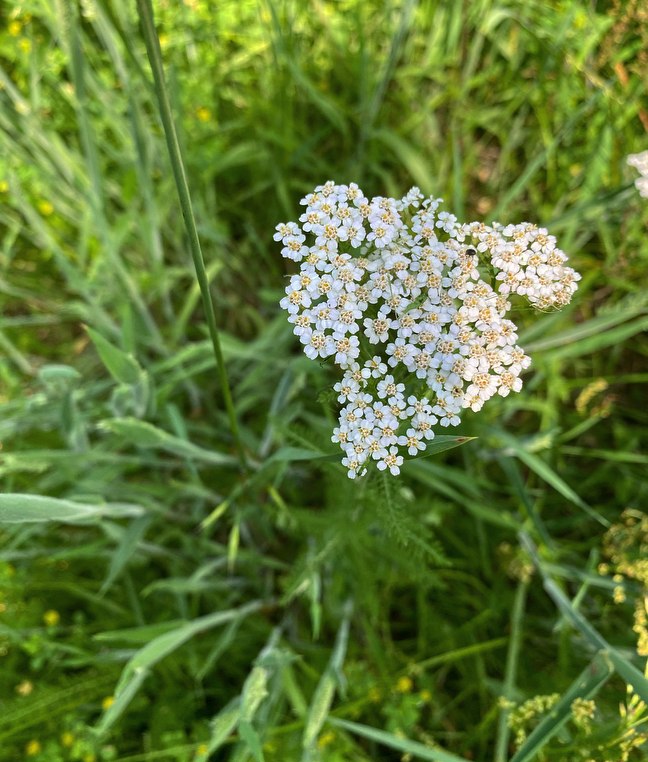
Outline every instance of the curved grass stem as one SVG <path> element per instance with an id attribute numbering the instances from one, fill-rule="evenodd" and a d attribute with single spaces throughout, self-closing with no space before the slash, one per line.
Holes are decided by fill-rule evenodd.
<path id="1" fill-rule="evenodd" d="M 215 314 L 194 215 L 181 148 L 178 140 L 165 81 L 160 44 L 155 26 L 151 0 L 137 0 L 138 11 L 146 46 L 148 58 L 153 74 L 155 91 L 173 173 L 201 295 L 218 371 L 220 384 L 227 413 L 231 432 L 236 444 L 242 469 L 247 469 L 247 461 L 242 442 L 228 378 L 224 363 L 219 334 L 216 325 Z"/>

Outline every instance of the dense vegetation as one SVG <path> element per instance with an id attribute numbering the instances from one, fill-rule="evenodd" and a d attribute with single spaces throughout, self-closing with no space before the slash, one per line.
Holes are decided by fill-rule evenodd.
<path id="1" fill-rule="evenodd" d="M 240 468 L 184 227 L 135 4 L 119 0 L 27 0 L 6 5 L 0 15 L 0 690 L 0 760 L 8 762 L 255 760 L 380 760 L 608 762 L 645 759 L 648 736 L 648 614 L 646 441 L 648 204 L 637 194 L 625 156 L 648 148 L 648 14 L 642 0 L 526 2 L 507 0 L 434 1 L 156 0 L 155 11 L 164 64 L 248 467 Z M 413 185 L 443 198 L 459 218 L 541 223 L 554 234 L 583 279 L 570 307 L 538 316 L 520 309 L 521 343 L 534 360 L 521 391 L 464 417 L 459 434 L 477 438 L 456 449 L 405 464 L 399 478 L 348 480 L 329 440 L 336 409 L 331 370 L 304 357 L 278 304 L 290 267 L 271 238 L 276 223 L 297 218 L 299 197 L 324 180 L 357 181 L 369 194 L 401 196 Z"/>

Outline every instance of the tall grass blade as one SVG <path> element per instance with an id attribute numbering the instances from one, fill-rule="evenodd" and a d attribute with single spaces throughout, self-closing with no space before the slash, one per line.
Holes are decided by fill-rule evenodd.
<path id="1" fill-rule="evenodd" d="M 343 621 L 339 630 L 331 658 L 316 688 L 309 710 L 302 739 L 302 746 L 304 750 L 303 760 L 309 759 L 318 735 L 328 716 L 335 693 L 336 688 L 340 683 L 342 678 L 341 671 L 347 649 L 352 608 L 351 602 L 347 602 Z"/>
<path id="2" fill-rule="evenodd" d="M 215 313 L 192 205 L 181 147 L 177 136 L 165 80 L 160 43 L 155 27 L 151 0 L 137 0 L 138 10 L 148 56 L 154 79 L 155 90 L 172 168 L 195 269 L 201 291 L 203 306 L 212 344 L 231 433 L 237 448 L 241 467 L 246 470 L 247 462 L 222 351 L 219 333 L 216 324 Z"/>
<path id="3" fill-rule="evenodd" d="M 259 602 L 252 602 L 237 609 L 231 609 L 204 616 L 184 624 L 169 632 L 159 635 L 137 652 L 126 665 L 115 689 L 115 701 L 106 712 L 97 727 L 97 732 L 101 735 L 105 734 L 119 718 L 141 686 L 150 669 L 193 637 L 212 628 L 246 617 L 258 611 L 264 605 Z"/>
<path id="4" fill-rule="evenodd" d="M 391 733 L 361 724 L 329 716 L 328 723 L 343 730 L 345 730 L 375 742 L 416 758 L 430 762 L 469 762 L 464 758 L 433 747 L 428 747 L 418 742 L 399 737 Z"/>

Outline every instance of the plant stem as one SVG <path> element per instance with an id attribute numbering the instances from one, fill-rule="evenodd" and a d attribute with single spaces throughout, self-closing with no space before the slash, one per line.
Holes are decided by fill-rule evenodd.
<path id="1" fill-rule="evenodd" d="M 529 581 L 523 580 L 519 582 L 514 601 L 511 622 L 511 631 L 507 655 L 505 675 L 503 689 L 503 697 L 509 701 L 512 697 L 515 687 L 518 663 L 522 637 L 522 622 L 524 615 Z M 508 758 L 509 730 L 507 722 L 510 710 L 501 708 L 498 722 L 495 755 L 495 762 L 504 762 Z"/>
<path id="2" fill-rule="evenodd" d="M 137 0 L 138 11 L 143 32 L 149 61 L 154 79 L 154 84 L 171 164 L 198 282 L 217 366 L 221 388 L 232 434 L 236 444 L 241 465 L 245 471 L 247 464 L 222 352 L 209 285 L 200 244 L 180 145 L 178 140 L 165 81 L 160 44 L 155 27 L 151 0 Z"/>

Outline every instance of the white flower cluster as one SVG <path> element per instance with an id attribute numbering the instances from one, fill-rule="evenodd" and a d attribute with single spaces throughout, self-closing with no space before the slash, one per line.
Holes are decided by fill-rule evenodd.
<path id="1" fill-rule="evenodd" d="M 416 456 L 434 436 L 433 426 L 457 426 L 463 409 L 479 410 L 490 397 L 521 390 L 520 374 L 531 362 L 517 343 L 516 325 L 506 316 L 511 307 L 509 294 L 523 295 L 536 308 L 547 309 L 569 303 L 580 276 L 566 264 L 566 257 L 546 230 L 527 223 L 512 225 L 461 224 L 453 214 L 439 210 L 441 199 L 425 199 L 416 187 L 400 200 L 378 197 L 369 200 L 356 184 L 338 185 L 329 180 L 301 200 L 305 210 L 298 221 L 278 225 L 273 239 L 282 243 L 282 255 L 301 264 L 298 273 L 292 276 L 281 303 L 309 359 L 329 358 L 343 370 L 343 377 L 334 387 L 342 407 L 332 439 L 344 449 L 343 462 L 351 479 L 366 472 L 366 464 L 375 460 L 378 469 L 398 474 L 405 452 Z"/>
<path id="2" fill-rule="evenodd" d="M 635 185 L 641 196 L 648 199 L 648 150 L 638 154 L 632 154 L 627 157 L 627 163 L 637 169 L 641 176 L 635 180 Z"/>

